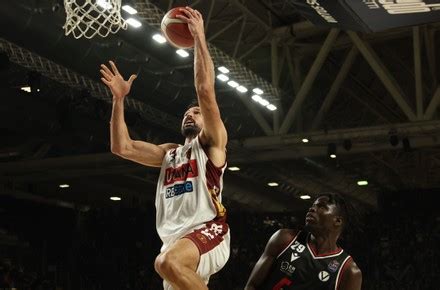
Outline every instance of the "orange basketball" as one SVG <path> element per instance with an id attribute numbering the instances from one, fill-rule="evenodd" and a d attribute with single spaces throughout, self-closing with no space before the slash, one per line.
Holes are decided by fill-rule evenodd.
<path id="1" fill-rule="evenodd" d="M 179 48 L 192 48 L 194 45 L 194 40 L 189 30 L 188 26 L 185 22 L 180 19 L 176 18 L 176 15 L 184 15 L 179 9 L 184 7 L 176 7 L 167 12 L 163 18 L 161 24 L 161 29 L 165 37 L 174 47 Z"/>

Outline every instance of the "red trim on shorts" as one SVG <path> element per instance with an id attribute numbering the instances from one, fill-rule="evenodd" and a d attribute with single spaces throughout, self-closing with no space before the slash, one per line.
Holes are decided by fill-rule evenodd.
<path id="1" fill-rule="evenodd" d="M 199 254 L 202 255 L 210 251 L 220 244 L 224 240 L 223 237 L 229 230 L 228 224 L 221 222 L 212 221 L 205 224 L 205 227 L 195 230 L 182 238 L 187 238 L 191 240 L 195 244 L 199 250 Z"/>

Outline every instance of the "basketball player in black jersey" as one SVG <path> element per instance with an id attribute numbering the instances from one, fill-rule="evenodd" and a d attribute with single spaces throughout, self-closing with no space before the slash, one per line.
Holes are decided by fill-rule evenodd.
<path id="1" fill-rule="evenodd" d="M 266 246 L 265 250 L 253 269 L 244 290 L 330 290 L 361 290 L 362 275 L 360 270 L 349 254 L 339 247 L 337 242 L 344 228 L 348 223 L 347 203 L 339 194 L 325 193 L 318 197 L 308 211 L 305 221 L 305 231 L 282 229 L 276 232 L 270 239 Z"/>

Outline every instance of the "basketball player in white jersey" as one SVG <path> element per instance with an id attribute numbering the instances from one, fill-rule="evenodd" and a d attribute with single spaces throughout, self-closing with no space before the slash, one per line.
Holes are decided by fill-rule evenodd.
<path id="1" fill-rule="evenodd" d="M 158 233 L 163 242 L 162 249 L 155 262 L 155 269 L 164 280 L 164 289 L 185 290 L 207 289 L 209 277 L 220 270 L 226 263 L 229 257 L 229 229 L 226 223 L 226 211 L 221 203 L 222 179 L 226 163 L 226 153 L 227 133 L 221 118 L 214 91 L 214 66 L 206 43 L 202 14 L 186 6 L 179 18 L 187 22 L 195 41 L 194 58 L 195 87 L 197 92 L 198 106 L 191 107 L 184 114 L 181 130 L 185 138 L 185 145 L 169 144 L 157 145 L 131 139 L 124 120 L 124 99 L 127 95 L 136 76 L 132 75 L 127 81 L 123 79 L 114 63 L 110 61 L 111 70 L 105 65 L 101 65 L 102 80 L 113 92 L 113 109 L 110 127 L 112 152 L 122 157 L 147 166 L 161 167 L 156 196 L 156 224 Z"/>

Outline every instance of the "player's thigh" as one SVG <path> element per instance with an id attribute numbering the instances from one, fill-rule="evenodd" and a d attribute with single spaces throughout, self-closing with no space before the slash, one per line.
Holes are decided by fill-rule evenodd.
<path id="1" fill-rule="evenodd" d="M 186 238 L 182 238 L 177 241 L 171 246 L 166 250 L 158 256 L 158 259 L 167 259 L 180 266 L 189 268 L 194 271 L 196 271 L 199 263 L 200 257 L 199 250 L 195 244 L 191 240 Z"/>

